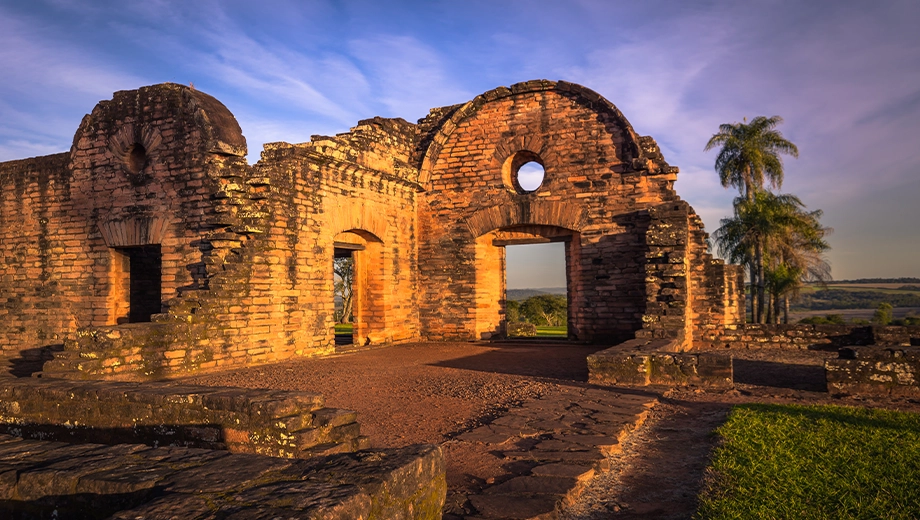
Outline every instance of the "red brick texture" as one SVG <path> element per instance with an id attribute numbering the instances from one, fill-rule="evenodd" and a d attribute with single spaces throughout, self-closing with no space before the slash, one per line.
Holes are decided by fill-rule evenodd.
<path id="1" fill-rule="evenodd" d="M 258 164 L 246 164 L 246 142 L 233 115 L 216 99 L 187 87 L 167 83 L 115 94 L 82 120 L 69 153 L 0 164 L 0 255 L 0 338 L 3 350 L 27 356 L 54 345 L 65 345 L 44 370 L 64 377 L 142 379 L 333 352 L 333 259 L 336 241 L 356 244 L 355 341 L 363 345 L 421 340 L 490 338 L 504 333 L 505 244 L 565 241 L 571 337 L 604 344 L 639 336 L 677 339 L 688 349 L 697 338 L 741 321 L 740 271 L 709 256 L 700 219 L 672 190 L 678 169 L 667 165 L 652 138 L 638 136 L 617 108 L 589 89 L 564 82 L 532 81 L 490 91 L 463 105 L 435 109 L 417 124 L 379 117 L 360 122 L 349 132 L 300 144 L 267 143 Z M 519 188 L 515 170 L 529 160 L 545 167 L 545 182 L 531 193 Z M 149 308 L 139 319 L 136 311 L 142 304 Z"/>

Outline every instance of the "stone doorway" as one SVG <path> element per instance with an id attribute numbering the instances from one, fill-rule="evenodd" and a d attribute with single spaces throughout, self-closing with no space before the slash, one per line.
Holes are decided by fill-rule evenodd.
<path id="1" fill-rule="evenodd" d="M 574 282 L 580 261 L 579 232 L 560 227 L 543 225 L 520 225 L 501 228 L 483 235 L 476 239 L 476 314 L 477 334 L 480 339 L 508 338 L 507 303 L 507 246 L 559 243 L 564 244 L 566 301 L 567 305 L 566 335 L 560 339 L 578 340 L 578 287 Z"/>
<path id="2" fill-rule="evenodd" d="M 508 338 L 537 338 L 541 340 L 567 340 L 567 295 L 564 242 L 546 242 L 547 243 L 512 244 L 504 246 L 506 251 L 506 330 Z"/>
<path id="3" fill-rule="evenodd" d="M 111 260 L 112 290 L 110 297 L 111 301 L 110 307 L 114 324 L 150 322 L 152 315 L 162 312 L 162 253 L 159 245 L 144 245 L 140 246 L 113 248 Z"/>
<path id="4" fill-rule="evenodd" d="M 334 241 L 334 258 L 338 260 L 350 258 L 352 260 L 350 285 L 351 303 L 351 317 L 352 333 L 349 339 L 348 334 L 336 334 L 336 346 L 350 345 L 361 346 L 386 342 L 386 311 L 385 306 L 386 294 L 383 271 L 383 245 L 381 240 L 371 233 L 361 230 L 351 230 L 337 234 Z"/>

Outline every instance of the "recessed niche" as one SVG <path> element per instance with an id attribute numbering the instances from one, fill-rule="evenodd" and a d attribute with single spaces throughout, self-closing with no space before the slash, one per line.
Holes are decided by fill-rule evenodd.
<path id="1" fill-rule="evenodd" d="M 147 155 L 145 147 L 139 143 L 135 143 L 128 147 L 125 153 L 124 161 L 126 167 L 133 175 L 138 173 L 147 165 Z"/>

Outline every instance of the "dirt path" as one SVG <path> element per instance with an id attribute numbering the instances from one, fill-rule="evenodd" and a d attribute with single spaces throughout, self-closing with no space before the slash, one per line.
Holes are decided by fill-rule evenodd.
<path id="1" fill-rule="evenodd" d="M 497 458 L 482 450 L 454 441 L 459 435 L 506 413 L 529 399 L 553 396 L 573 387 L 588 387 L 585 358 L 597 348 L 561 343 L 527 344 L 428 343 L 397 346 L 318 359 L 294 360 L 277 364 L 189 378 L 185 381 L 198 384 L 319 391 L 326 396 L 327 406 L 358 410 L 363 432 L 375 447 L 396 447 L 420 443 L 440 444 L 445 451 L 451 500 L 482 489 L 491 480 L 505 472 Z M 560 513 L 567 520 L 619 518 L 679 519 L 692 517 L 706 464 L 717 438 L 711 432 L 721 424 L 732 405 L 746 402 L 813 403 L 884 407 L 920 412 L 920 402 L 909 400 L 831 399 L 824 390 L 823 361 L 837 354 L 815 351 L 751 351 L 734 351 L 736 388 L 726 392 L 703 392 L 686 389 L 660 389 L 661 399 L 644 425 L 625 440 L 622 451 L 611 460 L 613 470 L 596 478 L 577 502 Z M 462 510 L 463 503 L 448 504 L 448 510 Z"/>
<path id="2" fill-rule="evenodd" d="M 560 517 L 564 520 L 640 519 L 674 520 L 690 518 L 697 508 L 697 498 L 711 451 L 717 440 L 712 431 L 722 424 L 730 407 L 720 403 L 699 403 L 664 400 L 652 410 L 645 424 L 633 433 L 622 445 L 623 451 L 612 458 L 610 471 L 597 477 L 574 505 L 562 511 Z"/>

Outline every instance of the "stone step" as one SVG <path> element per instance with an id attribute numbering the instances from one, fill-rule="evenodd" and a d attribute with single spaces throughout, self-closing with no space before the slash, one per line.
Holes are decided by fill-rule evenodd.
<path id="1" fill-rule="evenodd" d="M 446 484 L 443 457 L 439 447 L 422 445 L 334 456 L 335 446 L 326 447 L 330 459 L 297 460 L 209 450 L 124 444 L 110 446 L 27 440 L 0 435 L 0 475 L 5 475 L 0 491 L 0 518 L 108 518 L 124 520 L 144 518 L 430 518 L 443 507 Z"/>
<path id="2" fill-rule="evenodd" d="M 329 408 L 324 408 L 313 412 L 313 425 L 317 427 L 334 427 L 356 422 L 357 420 L 357 412 L 349 410 Z"/>

